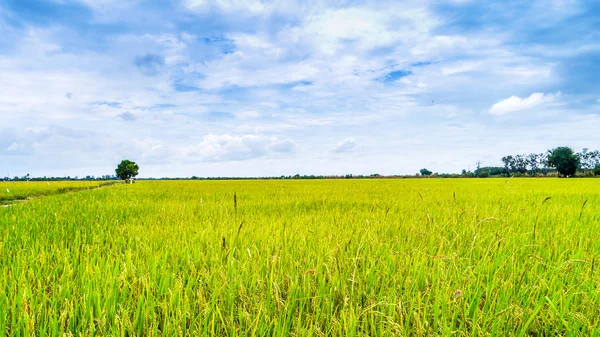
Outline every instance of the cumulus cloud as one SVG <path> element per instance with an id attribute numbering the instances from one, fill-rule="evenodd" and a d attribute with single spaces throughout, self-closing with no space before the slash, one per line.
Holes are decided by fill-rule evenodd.
<path id="1" fill-rule="evenodd" d="M 86 140 L 87 136 L 92 136 L 92 134 L 88 135 L 80 131 L 69 128 L 53 125 L 47 127 L 16 129 L 0 129 L 0 155 L 27 155 L 34 154 L 39 149 L 43 149 L 49 146 L 52 147 L 58 144 L 67 147 L 69 143 L 77 143 Z"/>
<path id="2" fill-rule="evenodd" d="M 338 143 L 331 151 L 333 153 L 338 154 L 350 152 L 354 150 L 356 148 L 357 144 L 356 140 L 353 138 L 348 138 Z"/>
<path id="3" fill-rule="evenodd" d="M 493 115 L 504 115 L 520 111 L 537 109 L 542 108 L 556 101 L 557 97 L 561 94 L 545 94 L 540 92 L 536 92 L 525 98 L 521 98 L 517 96 L 512 96 L 506 99 L 500 101 L 495 104 L 489 109 L 489 113 Z"/>
<path id="4" fill-rule="evenodd" d="M 175 154 L 163 141 L 154 139 L 134 139 L 133 141 L 134 155 L 138 156 L 142 162 L 147 163 L 164 163 L 166 159 Z"/>
<path id="5" fill-rule="evenodd" d="M 291 140 L 252 134 L 236 136 L 225 134 L 221 135 L 209 134 L 203 140 L 200 144 L 188 148 L 183 152 L 187 157 L 210 162 L 240 161 L 263 156 L 271 153 L 280 152 L 292 152 L 296 146 Z"/>

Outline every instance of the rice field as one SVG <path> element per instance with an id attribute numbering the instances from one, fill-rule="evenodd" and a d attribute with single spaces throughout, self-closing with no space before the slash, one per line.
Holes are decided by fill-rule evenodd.
<path id="1" fill-rule="evenodd" d="M 189 336 L 445 336 L 488 335 L 507 336 L 600 335 L 600 235 L 600 179 L 512 179 L 440 179 L 273 181 L 144 181 L 39 198 L 0 209 L 0 328 L 6 335 Z"/>
<path id="2" fill-rule="evenodd" d="M 73 191 L 101 186 L 112 183 L 111 182 L 99 181 L 40 181 L 22 182 L 0 181 L 0 204 L 18 200 L 25 200 L 29 198 L 44 196 L 54 194 L 61 194 L 66 192 Z"/>

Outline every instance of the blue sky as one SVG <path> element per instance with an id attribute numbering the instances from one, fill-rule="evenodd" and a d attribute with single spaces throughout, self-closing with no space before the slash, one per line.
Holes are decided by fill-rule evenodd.
<path id="1" fill-rule="evenodd" d="M 263 176 L 297 174 L 413 174 L 423 167 L 440 172 L 458 172 L 482 160 L 483 165 L 499 165 L 502 155 L 543 151 L 559 145 L 600 149 L 600 6 L 597 1 L 556 0 L 522 1 L 271 1 L 203 0 L 159 1 L 123 0 L 3 0 L 0 9 L 0 175 L 110 175 L 120 160 L 128 158 L 141 164 L 140 176 Z"/>

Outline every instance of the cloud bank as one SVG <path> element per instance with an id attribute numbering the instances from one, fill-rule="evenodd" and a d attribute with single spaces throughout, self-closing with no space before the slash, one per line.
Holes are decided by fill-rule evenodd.
<path id="1" fill-rule="evenodd" d="M 508 153 L 542 151 L 553 146 L 593 147 L 600 139 L 591 126 L 599 124 L 600 112 L 598 108 L 600 43 L 596 36 L 599 9 L 589 1 L 379 1 L 307 2 L 303 1 L 179 0 L 167 2 L 56 0 L 22 1 L 8 0 L 0 3 L 0 158 L 4 171 L 36 175 L 108 175 L 123 157 L 141 162 L 141 175 L 251 175 L 376 173 L 385 174 L 411 174 L 424 167 L 435 171 L 458 172 L 481 159 L 486 165 L 500 165 L 499 159 Z"/>

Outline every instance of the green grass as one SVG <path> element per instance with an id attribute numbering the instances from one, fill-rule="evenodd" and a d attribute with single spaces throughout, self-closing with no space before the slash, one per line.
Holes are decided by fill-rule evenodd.
<path id="1" fill-rule="evenodd" d="M 0 181 L 0 204 L 18 200 L 24 200 L 31 198 L 56 194 L 60 194 L 85 189 L 113 184 L 115 182 L 99 181 L 51 181 L 47 182 L 43 181 L 27 182 L 12 182 Z"/>
<path id="2" fill-rule="evenodd" d="M 491 335 L 503 336 L 600 335 L 600 303 L 598 255 L 600 251 L 600 179 L 424 179 L 404 180 L 140 182 L 41 198 L 0 210 L 0 330 L 9 335 L 223 335 L 304 336 Z"/>

